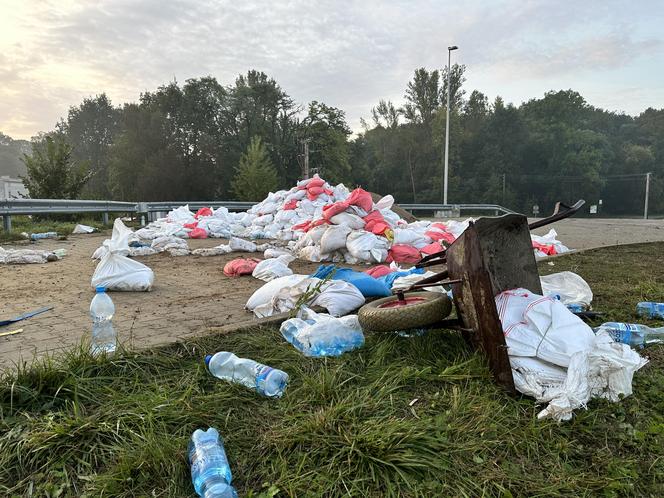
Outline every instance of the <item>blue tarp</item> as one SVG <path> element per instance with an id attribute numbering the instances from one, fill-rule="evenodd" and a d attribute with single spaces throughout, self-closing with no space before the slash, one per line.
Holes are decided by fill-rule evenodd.
<path id="1" fill-rule="evenodd" d="M 355 271 L 349 268 L 339 268 L 332 264 L 330 265 L 322 265 L 310 276 L 322 279 L 335 272 L 330 278 L 334 280 L 340 280 L 348 282 L 357 287 L 360 292 L 366 297 L 386 297 L 392 294 L 391 289 L 396 278 L 412 274 L 420 274 L 425 273 L 423 269 L 413 269 L 405 271 L 394 272 L 379 278 L 375 278 L 365 273 Z"/>

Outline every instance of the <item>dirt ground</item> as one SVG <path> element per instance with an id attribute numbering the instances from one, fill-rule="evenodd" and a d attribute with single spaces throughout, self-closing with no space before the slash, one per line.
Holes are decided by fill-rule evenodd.
<path id="1" fill-rule="evenodd" d="M 154 291 L 146 293 L 115 293 L 111 295 L 116 307 L 115 323 L 121 341 L 133 347 L 146 347 L 170 342 L 224 327 L 235 327 L 258 321 L 244 307 L 248 297 L 264 283 L 249 276 L 231 279 L 222 273 L 224 264 L 242 254 L 211 257 L 188 256 L 178 257 L 162 254 L 137 259 L 147 264 L 155 273 Z M 88 311 L 93 292 L 90 285 L 90 279 L 97 263 L 89 257 L 108 235 L 71 235 L 67 241 L 45 240 L 35 245 L 47 249 L 65 248 L 69 253 L 62 261 L 40 265 L 0 265 L 0 318 L 5 319 L 48 305 L 54 306 L 53 310 L 4 328 L 0 332 L 23 329 L 21 333 L 0 338 L 0 367 L 8 367 L 19 361 L 30 361 L 34 356 L 67 348 L 89 335 L 91 326 Z M 664 220 L 609 220 L 568 219 L 554 225 L 560 240 L 571 248 L 579 250 L 623 243 L 664 241 Z M 296 261 L 291 266 L 296 273 L 311 274 L 319 264 Z M 222 241 L 216 240 L 189 240 L 190 248 L 213 247 Z M 549 227 L 535 231 L 539 234 L 547 233 Z"/>
<path id="2" fill-rule="evenodd" d="M 206 331 L 235 326 L 258 320 L 243 308 L 249 296 L 265 282 L 251 277 L 229 278 L 223 274 L 223 265 L 234 258 L 252 255 L 238 253 L 212 257 L 191 256 L 175 257 L 165 253 L 136 259 L 148 265 L 155 272 L 155 283 L 152 292 L 134 293 L 111 292 L 116 309 L 114 322 L 121 341 L 133 347 L 145 347 L 174 341 Z M 37 247 L 47 249 L 65 248 L 69 254 L 60 261 L 39 265 L 0 265 L 0 318 L 5 319 L 45 306 L 54 306 L 53 310 L 6 327 L 0 331 L 23 329 L 21 333 L 0 338 L 0 369 L 19 361 L 30 361 L 33 356 L 70 347 L 90 334 L 91 324 L 88 312 L 93 293 L 90 280 L 97 263 L 89 257 L 108 235 L 72 235 L 66 241 L 46 240 L 30 246 L 22 245 L 14 247 Z M 308 274 L 314 272 L 319 264 L 296 261 L 290 265 L 294 272 Z M 215 246 L 222 242 L 218 239 L 188 241 L 191 249 Z"/>

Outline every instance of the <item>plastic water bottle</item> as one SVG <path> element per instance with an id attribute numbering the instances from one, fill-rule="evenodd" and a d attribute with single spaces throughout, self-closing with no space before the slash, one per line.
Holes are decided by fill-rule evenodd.
<path id="1" fill-rule="evenodd" d="M 231 471 L 223 445 L 222 441 L 217 430 L 209 427 L 206 431 L 199 429 L 194 432 L 189 443 L 188 455 L 191 468 L 192 483 L 197 494 L 204 498 L 238 498 L 237 491 L 231 486 L 232 476 Z"/>
<path id="2" fill-rule="evenodd" d="M 57 236 L 59 235 L 55 232 L 47 232 L 43 233 L 34 233 L 30 234 L 30 239 L 34 241 L 42 239 L 55 238 L 59 237 Z"/>
<path id="3" fill-rule="evenodd" d="M 313 357 L 338 356 L 348 351 L 361 347 L 364 343 L 364 337 L 356 315 L 351 315 L 340 318 L 335 318 L 320 314 L 310 313 L 317 318 L 304 320 L 299 318 L 290 319 L 284 322 L 280 329 L 283 337 L 306 356 Z"/>
<path id="4" fill-rule="evenodd" d="M 624 343 L 634 347 L 643 347 L 651 343 L 661 342 L 664 338 L 664 327 L 652 328 L 645 325 L 616 322 L 608 322 L 593 330 L 597 332 L 604 330 L 608 332 L 611 337 L 617 342 Z"/>
<path id="5" fill-rule="evenodd" d="M 105 287 L 96 287 L 96 293 L 90 305 L 90 314 L 93 323 L 92 330 L 92 338 L 91 345 L 93 354 L 99 354 L 104 352 L 111 353 L 115 351 L 117 340 L 117 335 L 112 323 L 112 318 L 116 309 L 111 299 L 105 291 Z"/>
<path id="6" fill-rule="evenodd" d="M 249 359 L 240 358 L 229 352 L 219 352 L 214 355 L 208 355 L 205 359 L 206 363 L 211 374 L 221 379 L 241 384 L 247 387 L 255 389 L 260 394 L 269 397 L 281 397 L 284 391 L 288 381 L 288 374 L 280 370 L 261 364 Z"/>
<path id="7" fill-rule="evenodd" d="M 581 313 L 587 311 L 587 307 L 583 304 L 579 303 L 569 303 L 565 306 L 573 313 Z"/>
<path id="8" fill-rule="evenodd" d="M 639 302 L 636 307 L 637 315 L 645 318 L 654 319 L 664 319 L 664 303 L 650 302 Z"/>

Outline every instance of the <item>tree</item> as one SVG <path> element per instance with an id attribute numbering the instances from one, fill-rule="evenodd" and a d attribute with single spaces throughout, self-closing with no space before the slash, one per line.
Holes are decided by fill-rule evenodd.
<path id="1" fill-rule="evenodd" d="M 405 117 L 408 121 L 422 123 L 428 126 L 431 124 L 434 113 L 440 104 L 439 83 L 439 74 L 436 69 L 430 72 L 423 68 L 415 69 L 413 80 L 408 83 L 405 95 L 406 102 L 403 112 Z"/>
<path id="2" fill-rule="evenodd" d="M 106 95 L 103 93 L 93 98 L 87 98 L 78 106 L 74 106 L 69 109 L 66 121 L 62 120 L 57 126 L 57 130 L 65 136 L 67 142 L 71 144 L 73 149 L 72 158 L 78 161 L 87 161 L 90 165 L 90 170 L 93 174 L 85 188 L 87 194 L 92 197 L 107 198 L 110 193 L 108 178 L 109 149 L 119 129 L 120 110 L 112 106 L 111 102 Z"/>
<path id="3" fill-rule="evenodd" d="M 349 146 L 347 138 L 351 132 L 345 120 L 345 113 L 339 109 L 314 101 L 309 106 L 307 115 L 301 124 L 301 137 L 310 139 L 310 166 L 316 168 L 329 182 L 348 182 L 351 178 L 351 166 L 349 160 Z"/>
<path id="4" fill-rule="evenodd" d="M 232 183 L 232 190 L 238 200 L 253 201 L 259 201 L 265 198 L 270 191 L 275 190 L 278 184 L 277 172 L 270 160 L 265 146 L 259 137 L 252 137 L 246 152 L 242 156 Z"/>
<path id="5" fill-rule="evenodd" d="M 77 163 L 72 158 L 72 147 L 60 138 L 54 139 L 50 136 L 46 136 L 42 142 L 33 143 L 32 155 L 24 154 L 23 160 L 27 169 L 27 176 L 22 177 L 25 186 L 29 193 L 31 198 L 60 199 L 77 199 L 86 183 L 92 176 L 87 163 Z"/>

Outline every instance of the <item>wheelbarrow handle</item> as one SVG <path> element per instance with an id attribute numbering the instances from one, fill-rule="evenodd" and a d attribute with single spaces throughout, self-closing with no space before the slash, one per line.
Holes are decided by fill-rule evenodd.
<path id="1" fill-rule="evenodd" d="M 571 206 L 569 206 L 561 202 L 557 202 L 554 208 L 554 210 L 551 216 L 542 219 L 529 224 L 529 230 L 536 229 L 569 217 L 573 215 L 585 204 L 585 200 L 581 199 Z"/>

